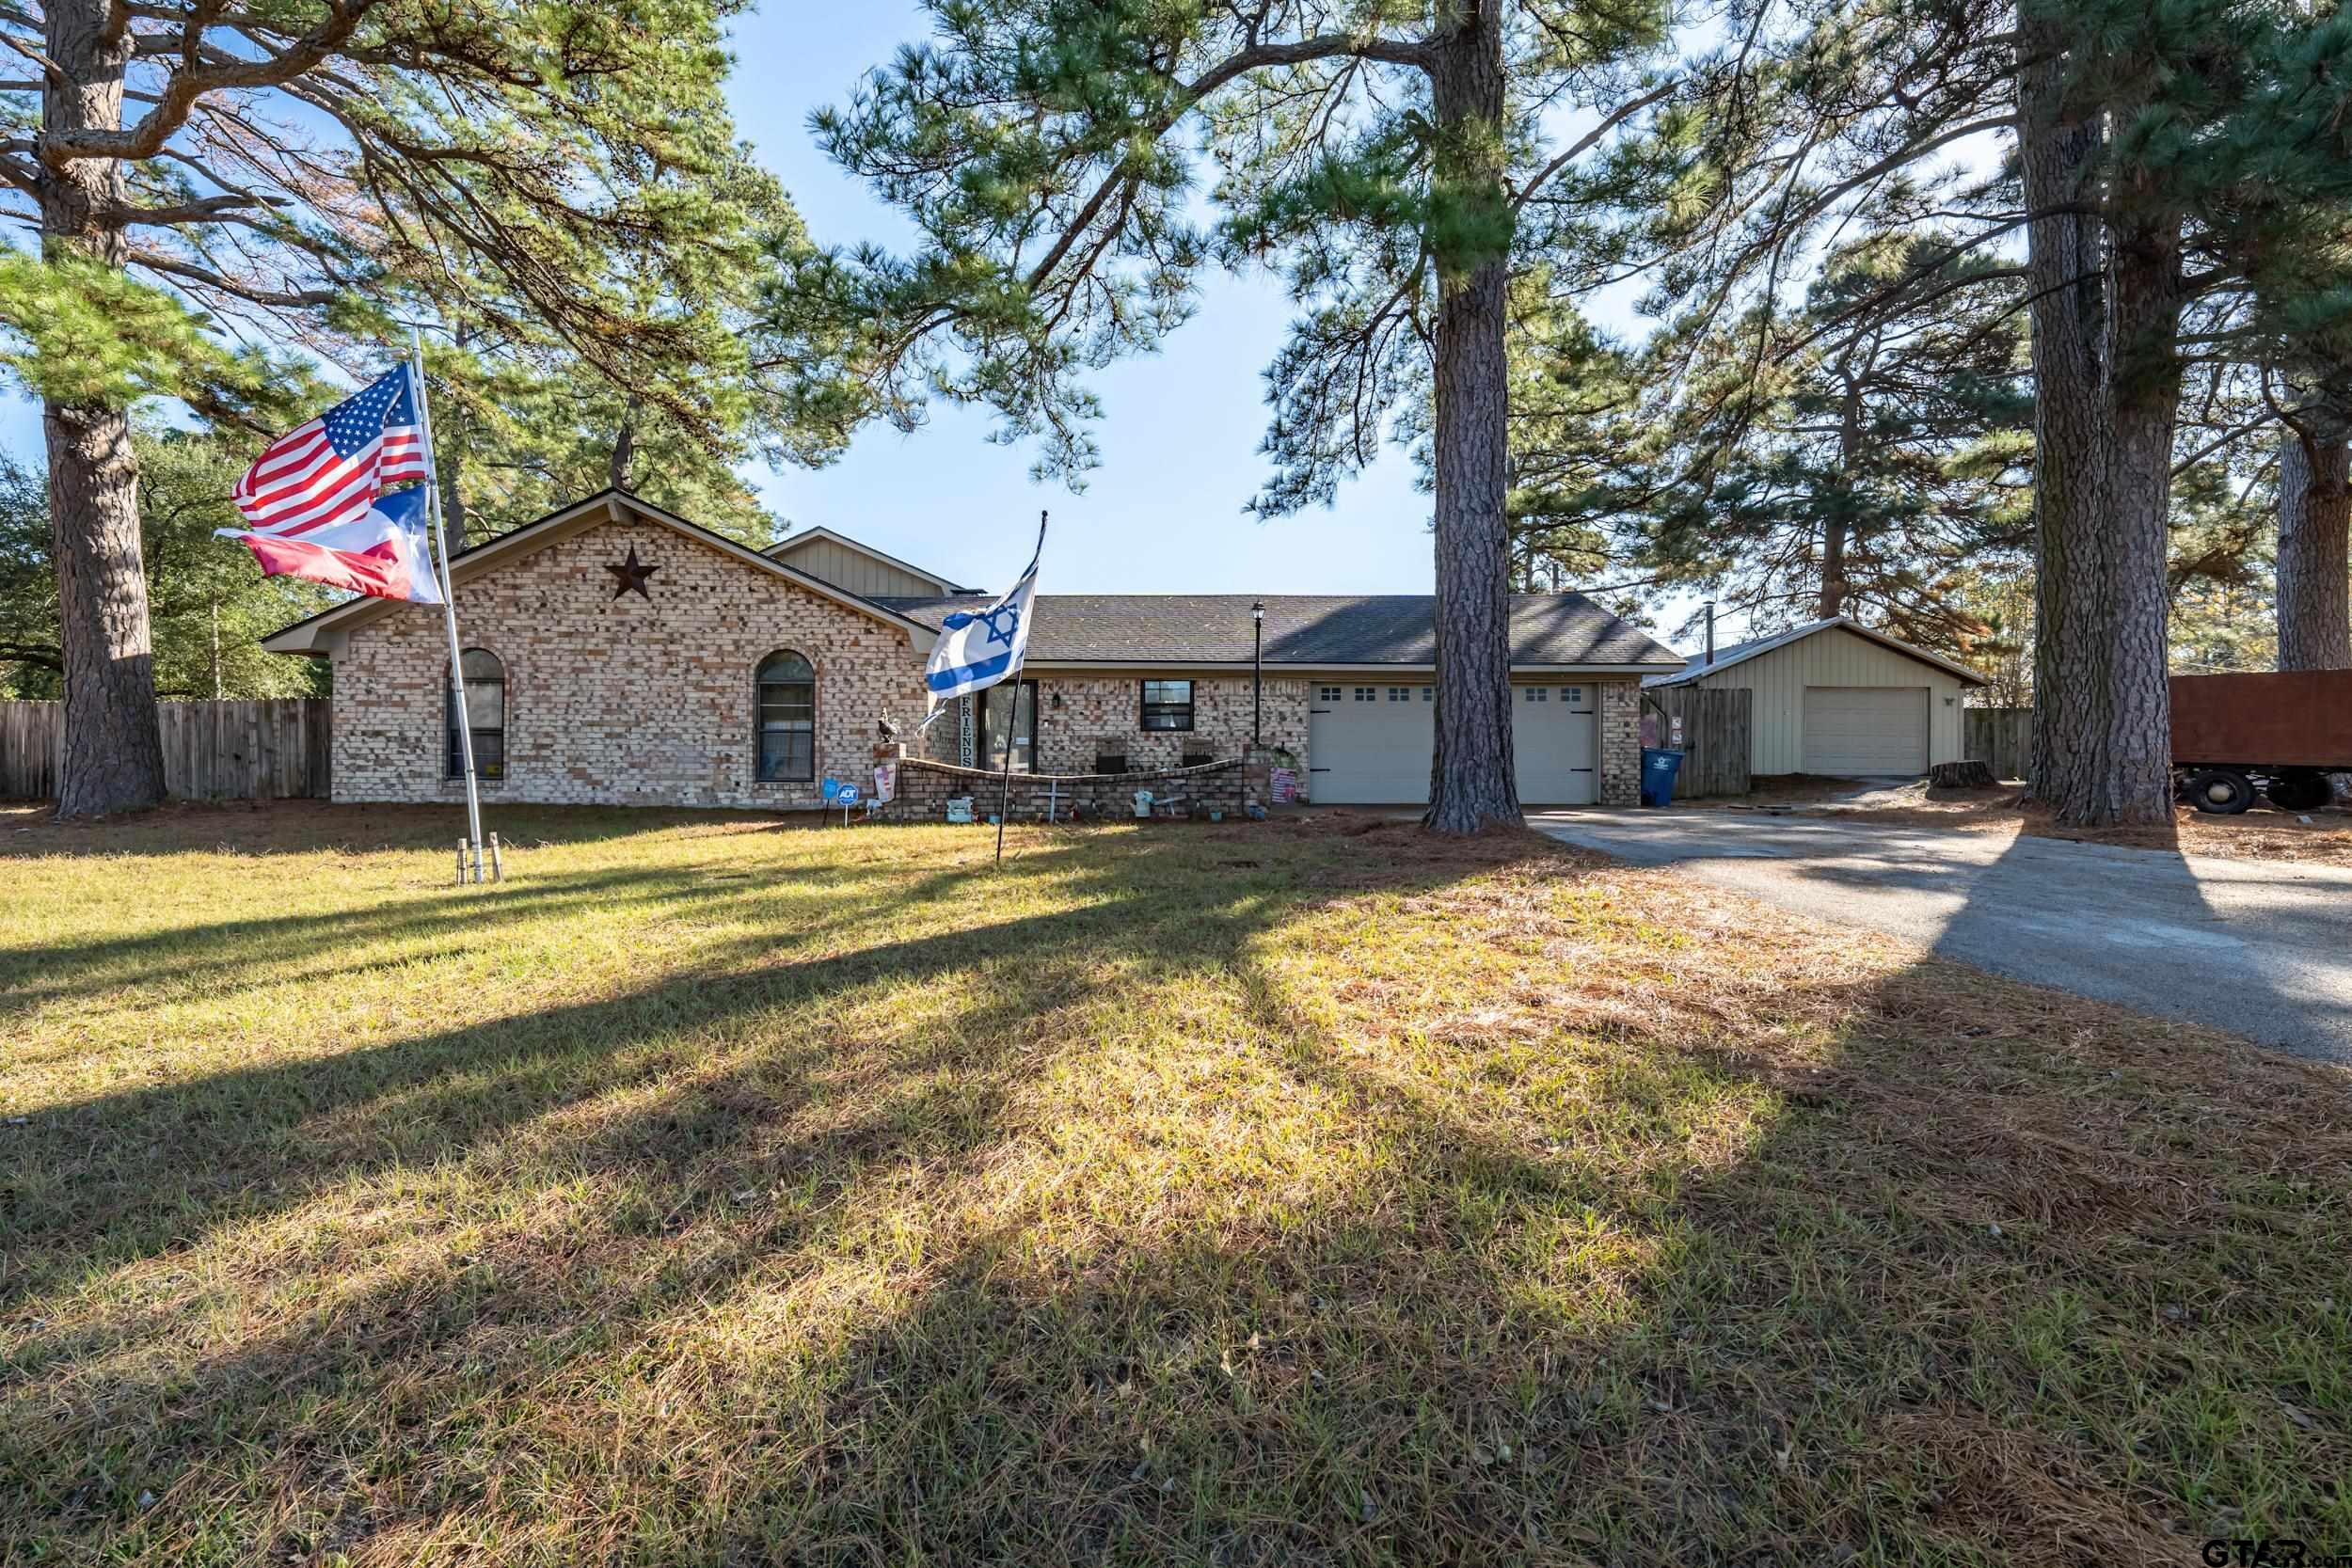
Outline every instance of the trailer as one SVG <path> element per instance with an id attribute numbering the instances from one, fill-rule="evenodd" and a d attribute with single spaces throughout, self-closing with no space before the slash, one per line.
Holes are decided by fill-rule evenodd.
<path id="1" fill-rule="evenodd" d="M 2172 676 L 2170 680 L 2171 752 L 2176 779 L 2184 797 L 2201 812 L 2232 816 L 2248 810 L 2259 790 L 2281 810 L 2303 813 L 2328 805 L 2335 797 L 2330 773 L 2352 773 L 2352 670 Z"/>

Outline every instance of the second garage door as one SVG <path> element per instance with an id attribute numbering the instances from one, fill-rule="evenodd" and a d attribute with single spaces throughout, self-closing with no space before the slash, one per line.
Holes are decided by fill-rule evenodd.
<path id="1" fill-rule="evenodd" d="M 1929 765 L 1929 689 L 1806 687 L 1803 722 L 1804 770 L 1809 774 L 1839 776 L 1914 776 L 1925 773 Z"/>

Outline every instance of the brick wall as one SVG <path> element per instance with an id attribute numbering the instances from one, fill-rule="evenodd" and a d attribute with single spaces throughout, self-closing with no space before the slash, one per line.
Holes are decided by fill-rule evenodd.
<path id="1" fill-rule="evenodd" d="M 818 784 L 755 782 L 755 669 L 770 653 L 791 648 L 815 666 L 817 772 L 869 783 L 876 719 L 887 715 L 908 732 L 925 712 L 919 653 L 904 632 L 758 570 L 659 524 L 632 522 L 598 524 L 457 587 L 460 636 L 503 660 L 507 684 L 506 775 L 486 797 L 536 802 L 782 807 L 818 803 Z M 333 788 L 337 800 L 429 801 L 461 797 L 462 783 L 442 778 L 446 641 L 438 608 L 404 605 L 355 630 L 335 658 Z M 640 560 L 660 568 L 648 582 L 651 602 L 631 594 L 615 600 L 610 564 L 634 546 Z"/>
<path id="2" fill-rule="evenodd" d="M 1132 676 L 1037 674 L 1039 768 L 1042 773 L 1077 774 L 1091 772 L 1100 754 L 1124 755 L 1133 770 L 1178 768 L 1188 753 L 1228 758 L 1241 755 L 1252 739 L 1252 690 L 1249 676 L 1194 679 L 1194 729 L 1188 732 L 1143 731 L 1140 722 L 1141 672 Z M 1268 676 L 1263 685 L 1262 733 L 1265 746 L 1290 750 L 1303 760 L 1307 749 L 1310 682 Z M 943 717 L 922 736 L 921 754 L 930 760 L 958 762 L 958 719 L 951 714 Z"/>
<path id="3" fill-rule="evenodd" d="M 1640 763 L 1640 689 L 1637 677 L 1605 679 L 1598 683 L 1599 803 L 1611 806 L 1637 806 L 1639 802 Z"/>
<path id="4" fill-rule="evenodd" d="M 1236 758 L 1186 768 L 1140 770 L 1121 774 L 1039 775 L 1013 773 L 1006 811 L 1009 820 L 1083 820 L 1133 819 L 1135 793 L 1147 789 L 1153 793 L 1157 816 L 1169 802 L 1181 801 L 1184 816 L 1204 819 L 1213 810 L 1237 820 L 1250 804 L 1265 805 L 1269 798 L 1267 752 L 1246 759 Z M 1004 774 L 911 758 L 897 763 L 893 800 L 875 815 L 886 820 L 937 822 L 946 820 L 947 800 L 971 796 L 976 821 L 986 821 L 1008 798 Z"/>

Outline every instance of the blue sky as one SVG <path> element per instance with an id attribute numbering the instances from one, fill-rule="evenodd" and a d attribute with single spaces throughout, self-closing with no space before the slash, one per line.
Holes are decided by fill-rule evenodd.
<path id="1" fill-rule="evenodd" d="M 930 423 L 911 436 L 881 425 L 864 432 L 842 461 L 823 469 L 747 470 L 771 510 L 795 525 L 823 524 L 967 583 L 998 586 L 1023 565 L 1041 507 L 1055 517 L 1041 582 L 1045 592 L 1428 592 L 1432 582 L 1429 504 L 1405 454 L 1392 451 L 1340 493 L 1336 507 L 1263 522 L 1242 511 L 1268 470 L 1257 449 L 1265 422 L 1262 372 L 1282 341 L 1293 309 L 1274 277 L 1207 277 L 1198 312 L 1158 356 L 1121 362 L 1092 379 L 1104 411 L 1096 434 L 1104 458 L 1081 494 L 1028 478 L 1033 450 L 992 444 L 986 412 L 935 404 Z M 738 25 L 732 99 L 740 129 L 788 189 L 819 242 L 905 244 L 907 225 L 818 151 L 805 124 L 812 107 L 843 100 L 860 74 L 926 31 L 926 17 L 908 0 L 807 8 L 772 0 Z M 41 440 L 37 412 L 19 396 L 0 411 L 0 440 L 24 458 L 36 458 Z M 1638 325 L 1621 310 L 1600 309 L 1601 319 L 1623 332 Z"/>
<path id="2" fill-rule="evenodd" d="M 824 524 L 966 582 L 993 586 L 1021 568 L 1040 508 L 1055 517 L 1040 585 L 1044 592 L 1427 592 L 1432 582 L 1429 505 L 1404 453 L 1392 451 L 1342 493 L 1337 506 L 1263 523 L 1241 511 L 1268 470 L 1256 450 L 1265 424 L 1262 372 L 1282 340 L 1293 310 L 1275 277 L 1209 277 L 1197 313 L 1158 356 L 1120 362 L 1092 380 L 1104 410 L 1096 433 L 1104 459 L 1080 494 L 1028 479 L 1033 449 L 991 445 L 986 412 L 935 404 L 930 424 L 910 436 L 884 426 L 865 431 L 843 460 L 824 470 L 785 469 L 754 475 L 770 507 L 797 524 Z M 807 9 L 771 2 L 738 27 L 734 103 L 740 128 L 789 191 L 819 242 L 905 244 L 910 230 L 815 148 L 804 122 L 811 107 L 842 101 L 861 74 L 927 31 L 914 4 L 884 3 Z"/>

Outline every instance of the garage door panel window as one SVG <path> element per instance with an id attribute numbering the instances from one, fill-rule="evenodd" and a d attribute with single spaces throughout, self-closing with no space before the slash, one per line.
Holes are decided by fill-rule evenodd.
<path id="1" fill-rule="evenodd" d="M 1140 728 L 1148 732 L 1190 732 L 1195 728 L 1194 683 L 1189 680 L 1147 681 L 1141 682 Z"/>

